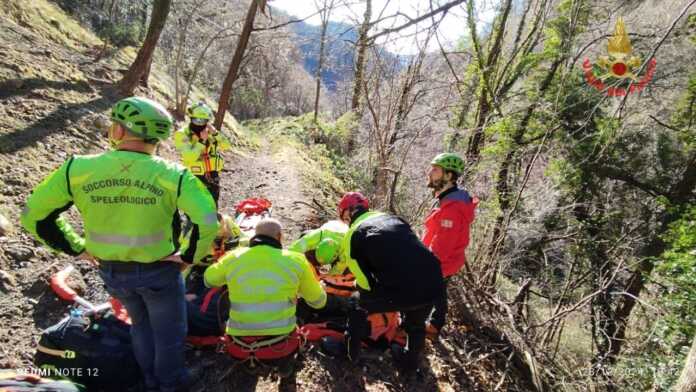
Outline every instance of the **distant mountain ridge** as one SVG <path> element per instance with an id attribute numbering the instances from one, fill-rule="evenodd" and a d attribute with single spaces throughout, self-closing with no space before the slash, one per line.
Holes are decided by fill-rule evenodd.
<path id="1" fill-rule="evenodd" d="M 354 72 L 353 66 L 354 62 L 355 43 L 358 37 L 357 27 L 344 23 L 330 21 L 327 28 L 327 35 L 325 51 L 326 59 L 321 75 L 324 86 L 331 91 L 335 91 L 338 82 L 352 79 Z M 316 74 L 319 56 L 321 32 L 321 26 L 302 22 L 291 24 L 291 29 L 298 37 L 297 45 L 302 54 L 304 68 L 312 75 Z"/>
<path id="2" fill-rule="evenodd" d="M 330 21 L 327 28 L 326 59 L 321 75 L 323 86 L 330 91 L 336 91 L 338 83 L 353 79 L 354 69 L 355 44 L 358 38 L 358 27 L 350 24 L 341 22 Z M 298 36 L 297 46 L 302 55 L 303 68 L 314 77 L 318 66 L 321 32 L 321 26 L 304 22 L 290 23 L 290 29 Z M 390 60 L 398 63 L 397 70 L 405 65 L 410 56 L 398 56 L 381 47 L 380 52 Z M 296 17 L 290 16 L 278 9 L 274 9 L 274 13 L 284 15 L 291 19 Z"/>

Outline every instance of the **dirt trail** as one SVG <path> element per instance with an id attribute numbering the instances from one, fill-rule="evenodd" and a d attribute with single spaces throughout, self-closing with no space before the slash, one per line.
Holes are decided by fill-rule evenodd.
<path id="1" fill-rule="evenodd" d="M 284 226 L 286 243 L 295 238 L 304 230 L 310 228 L 315 219 L 310 210 L 296 203 L 312 199 L 303 192 L 301 174 L 292 163 L 293 148 L 285 146 L 274 148 L 266 142 L 262 142 L 258 150 L 247 152 L 237 152 L 227 153 L 226 167 L 223 171 L 221 182 L 223 189 L 221 193 L 221 208 L 224 213 L 234 214 L 234 204 L 240 200 L 250 197 L 261 197 L 269 199 L 273 204 L 272 214 L 274 218 L 279 219 Z"/>

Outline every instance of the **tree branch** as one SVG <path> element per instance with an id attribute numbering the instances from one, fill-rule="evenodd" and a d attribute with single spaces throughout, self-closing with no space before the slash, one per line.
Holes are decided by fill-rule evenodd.
<path id="1" fill-rule="evenodd" d="M 677 132 L 681 132 L 681 130 L 665 123 L 658 119 L 652 115 L 649 115 L 649 117 L 663 127 L 664 127 L 673 131 Z"/>
<path id="2" fill-rule="evenodd" d="M 599 166 L 594 169 L 598 175 L 611 179 L 620 181 L 637 188 L 653 196 L 658 196 L 662 195 L 667 196 L 667 193 L 649 184 L 644 183 L 638 180 L 630 174 L 618 168 L 610 166 Z"/>
<path id="3" fill-rule="evenodd" d="M 450 9 L 456 6 L 465 2 L 467 0 L 455 0 L 416 18 L 406 18 L 410 20 L 402 25 L 396 27 L 383 30 L 369 37 L 370 41 L 381 36 L 396 32 L 420 22 L 442 12 L 446 12 Z"/>
<path id="4" fill-rule="evenodd" d="M 287 26 L 291 24 L 302 22 L 318 14 L 318 13 L 322 11 L 320 10 L 302 19 L 293 19 L 283 23 L 276 25 L 267 27 L 259 28 L 255 27 L 251 30 L 254 32 L 259 31 L 263 31 L 274 30 Z"/>

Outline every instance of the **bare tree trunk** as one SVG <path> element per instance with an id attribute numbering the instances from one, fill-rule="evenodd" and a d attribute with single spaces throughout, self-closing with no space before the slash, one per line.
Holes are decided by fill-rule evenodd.
<path id="1" fill-rule="evenodd" d="M 692 344 L 689 354 L 687 358 L 679 380 L 674 390 L 676 392 L 696 392 L 696 337 L 695 337 Z"/>
<path id="2" fill-rule="evenodd" d="M 251 0 L 245 19 L 244 25 L 231 61 L 228 72 L 224 81 L 218 103 L 218 110 L 216 114 L 214 126 L 220 130 L 223 123 L 225 114 L 229 106 L 232 86 L 238 77 L 240 68 L 249 39 L 251 35 L 256 14 L 259 7 L 259 0 Z"/>
<path id="3" fill-rule="evenodd" d="M 387 198 L 389 191 L 389 167 L 388 157 L 381 156 L 378 160 L 378 164 L 374 171 L 373 183 L 375 188 L 374 195 L 371 202 L 374 202 L 380 209 L 386 206 Z"/>
<path id="4" fill-rule="evenodd" d="M 315 76 L 316 80 L 313 121 L 316 125 L 318 118 L 319 103 L 321 87 L 321 73 L 323 69 L 325 58 L 326 35 L 330 16 L 334 3 L 333 0 L 328 1 L 324 0 L 323 3 L 323 8 L 320 12 L 322 22 L 320 40 L 320 46 L 318 56 L 318 64 Z"/>
<path id="5" fill-rule="evenodd" d="M 351 111 L 357 115 L 360 110 L 360 98 L 361 98 L 365 67 L 367 55 L 367 50 L 370 44 L 368 36 L 371 25 L 372 5 L 372 0 L 365 0 L 366 7 L 363 19 L 359 32 L 358 40 L 356 44 L 356 51 L 357 49 L 353 89 L 351 103 Z M 355 134 L 357 130 L 357 124 L 350 127 L 347 137 L 346 153 L 349 154 L 355 149 Z"/>
<path id="6" fill-rule="evenodd" d="M 123 78 L 119 83 L 119 91 L 125 96 L 132 95 L 136 87 L 148 70 L 150 62 L 162 31 L 165 25 L 170 8 L 171 0 L 154 0 L 152 15 L 146 38 L 138 53 L 136 58 Z"/>
<path id="7" fill-rule="evenodd" d="M 358 40 L 356 46 L 357 51 L 356 58 L 355 73 L 354 77 L 353 90 L 351 102 L 351 110 L 355 112 L 359 110 L 363 75 L 366 59 L 366 52 L 369 45 L 368 40 L 368 34 L 371 26 L 372 0 L 366 0 L 366 8 L 361 26 L 359 32 Z"/>
<path id="8" fill-rule="evenodd" d="M 142 75 L 140 79 L 140 85 L 145 87 L 149 87 L 149 85 L 148 81 L 151 70 L 153 59 L 151 56 Z"/>

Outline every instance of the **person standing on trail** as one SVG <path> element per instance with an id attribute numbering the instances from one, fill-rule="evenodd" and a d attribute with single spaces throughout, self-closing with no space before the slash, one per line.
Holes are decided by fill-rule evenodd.
<path id="1" fill-rule="evenodd" d="M 207 287 L 220 287 L 227 284 L 230 302 L 229 318 L 226 327 L 226 333 L 231 337 L 231 343 L 227 348 L 231 356 L 246 360 L 245 356 L 252 355 L 259 359 L 280 359 L 294 354 L 299 347 L 301 339 L 296 330 L 296 305 L 298 297 L 303 298 L 308 305 L 315 309 L 321 309 L 326 305 L 327 297 L 308 262 L 302 254 L 282 249 L 282 226 L 276 219 L 264 218 L 255 225 L 255 235 L 250 239 L 249 247 L 243 247 L 229 252 L 216 263 L 208 267 L 204 274 L 204 281 Z"/>
<path id="2" fill-rule="evenodd" d="M 96 155 L 73 156 L 42 181 L 28 198 L 21 217 L 22 225 L 41 242 L 53 249 L 97 263 L 108 293 L 125 305 L 132 322 L 131 332 L 134 354 L 143 373 L 147 389 L 165 391 L 187 390 L 192 381 L 184 362 L 184 344 L 187 331 L 183 281 L 180 272 L 181 264 L 199 261 L 208 254 L 218 228 L 214 201 L 202 183 L 183 167 L 153 155 L 156 145 L 170 136 L 173 120 L 162 105 L 146 98 L 130 97 L 120 100 L 112 109 L 108 139 L 113 149 Z M 184 211 L 192 220 L 195 234 L 186 249 L 179 249 L 178 241 L 180 228 L 177 209 Z M 83 219 L 85 238 L 81 237 L 60 214 L 75 204 Z"/>
<path id="3" fill-rule="evenodd" d="M 199 102 L 187 108 L 187 114 L 191 120 L 188 125 L 175 133 L 174 138 L 175 147 L 181 154 L 183 164 L 206 185 L 217 205 L 220 193 L 220 173 L 223 168 L 224 162 L 220 152 L 231 148 L 231 142 L 208 122 L 213 119 L 213 110 L 203 102 Z"/>
<path id="4" fill-rule="evenodd" d="M 425 340 L 425 322 L 435 301 L 443 290 L 442 274 L 438 260 L 422 243 L 412 230 L 408 223 L 396 216 L 369 210 L 369 200 L 357 191 L 344 194 L 338 205 L 338 216 L 346 223 L 350 225 L 342 243 L 342 249 L 350 271 L 355 275 L 358 291 L 351 299 L 352 305 L 348 315 L 348 325 L 345 342 L 333 344 L 328 340 L 324 340 L 324 348 L 329 354 L 339 355 L 345 352 L 353 363 L 359 360 L 362 340 L 370 334 L 370 325 L 366 317 L 371 313 L 400 311 L 405 316 L 402 325 L 408 336 L 406 351 L 393 351 L 395 359 L 404 372 L 412 374 L 418 370 Z"/>
<path id="5" fill-rule="evenodd" d="M 475 210 L 478 200 L 471 197 L 467 191 L 458 188 L 457 180 L 464 170 L 464 160 L 454 153 L 443 153 L 436 156 L 431 162 L 431 168 L 428 174 L 428 187 L 433 189 L 433 194 L 437 198 L 432 210 L 426 219 L 423 243 L 436 255 L 440 262 L 445 283 L 444 289 L 435 304 L 434 310 L 426 330 L 428 337 L 436 340 L 445 324 L 448 310 L 448 300 L 447 287 L 451 277 L 461 269 L 466 261 L 465 252 L 470 240 L 470 226 L 475 216 Z"/>

